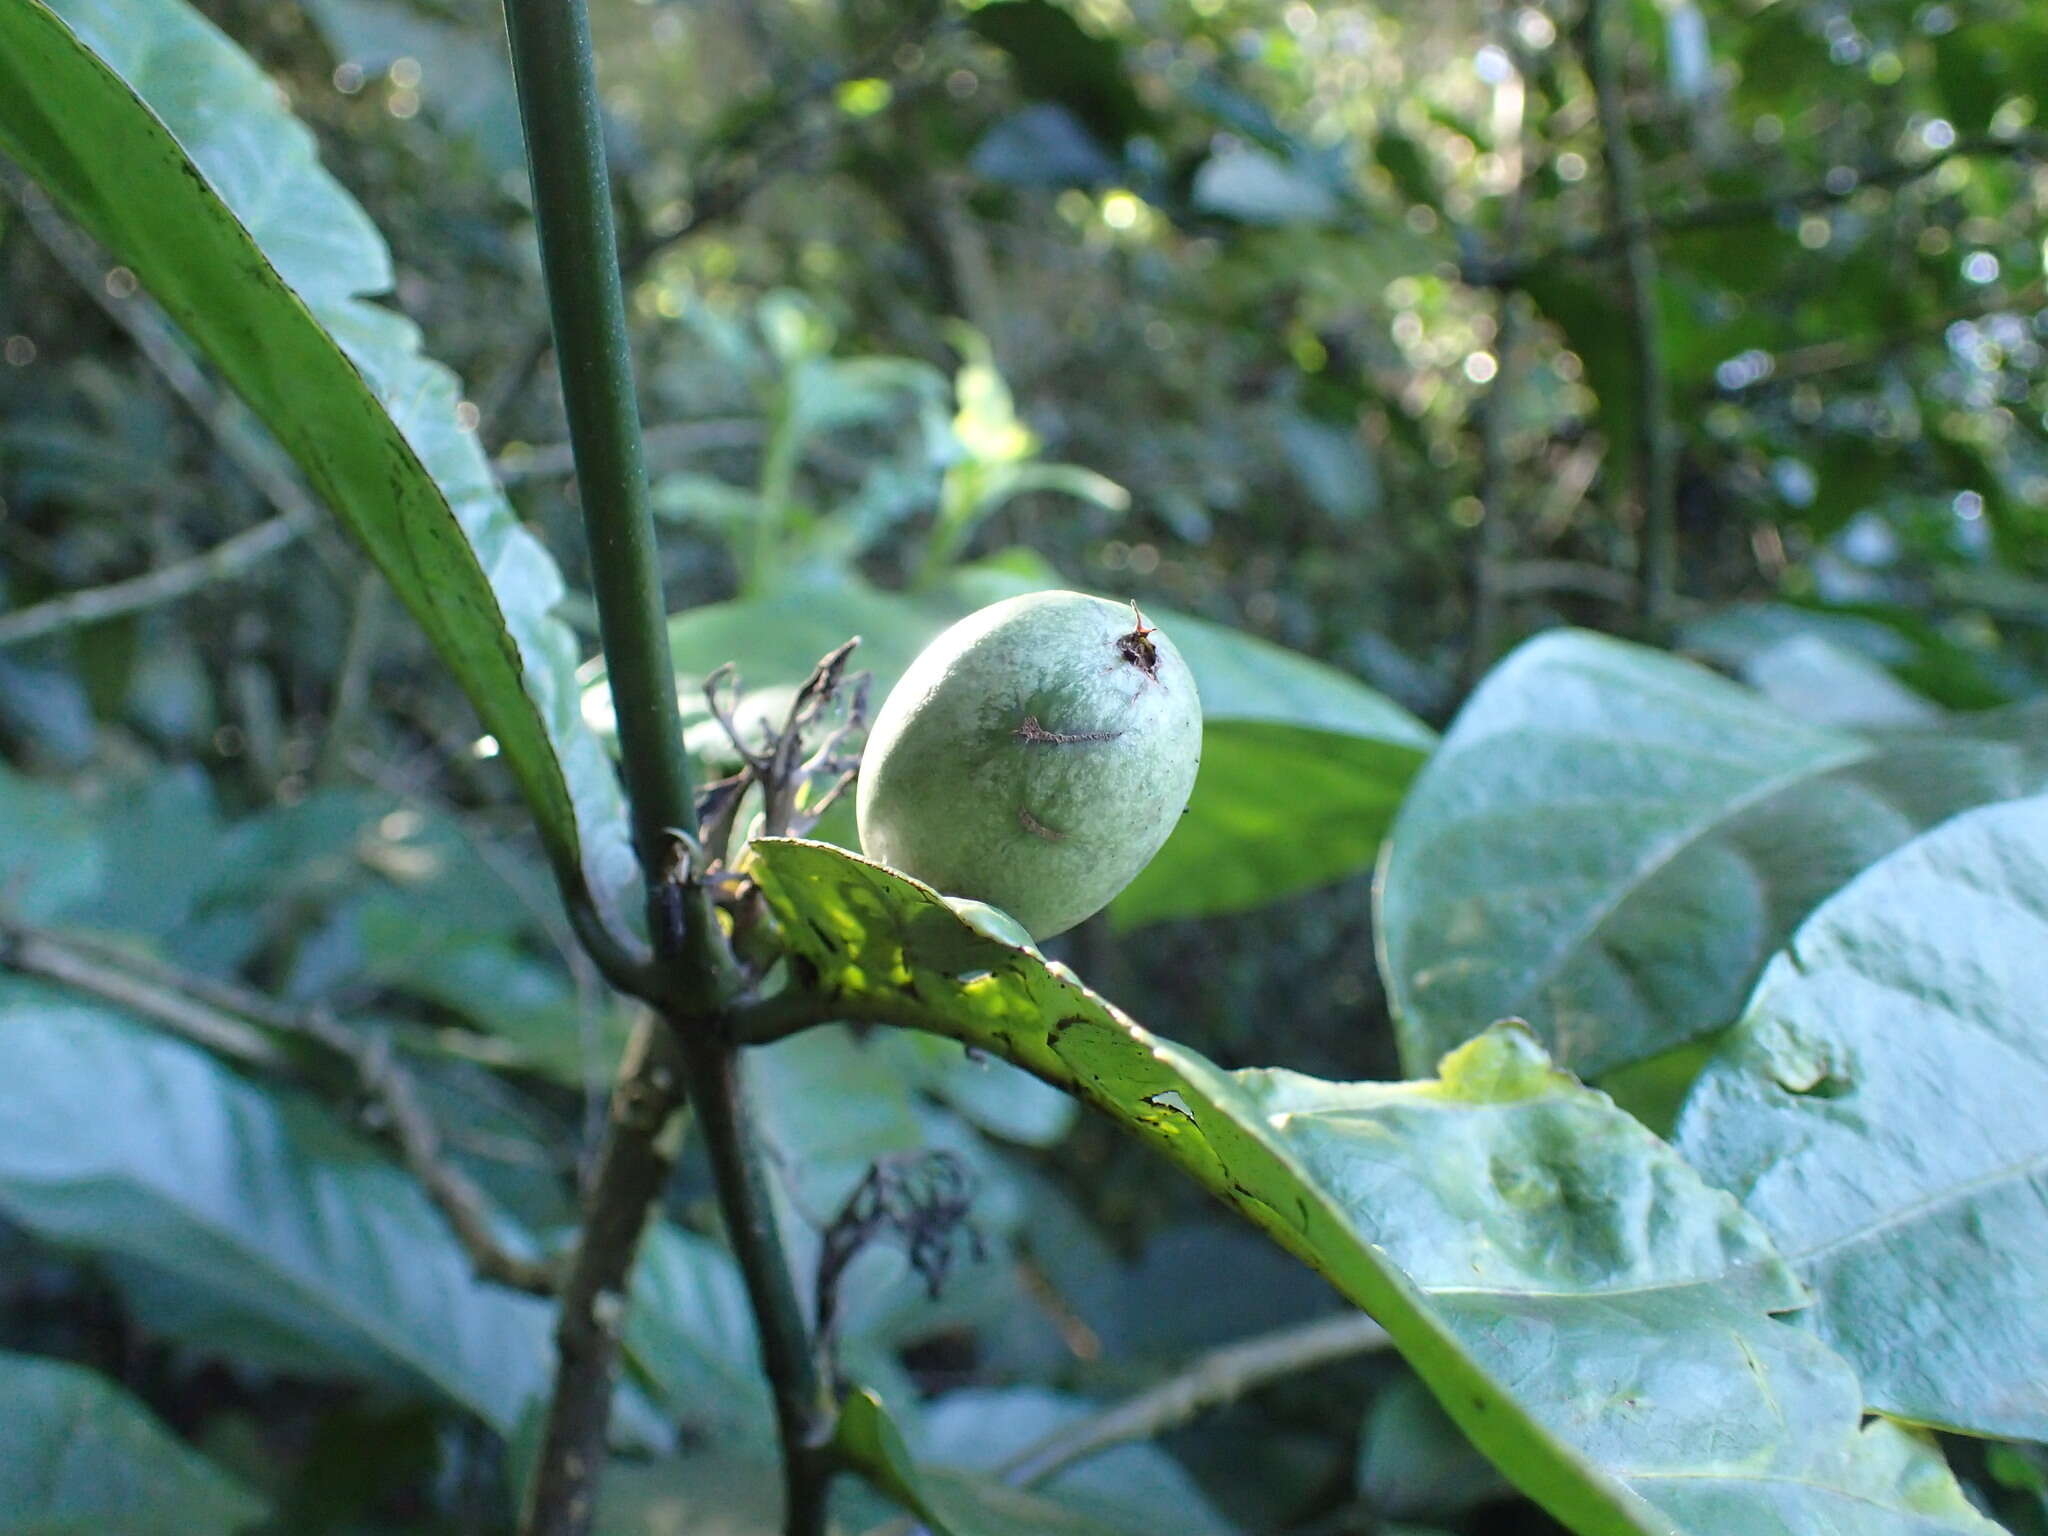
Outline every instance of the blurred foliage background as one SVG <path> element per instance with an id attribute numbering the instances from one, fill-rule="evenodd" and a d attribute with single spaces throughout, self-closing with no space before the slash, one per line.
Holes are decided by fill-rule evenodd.
<path id="1" fill-rule="evenodd" d="M 916 594 L 984 556 L 1211 620 L 1321 658 L 1441 728 L 1485 669 L 1527 634 L 1571 623 L 1673 645 L 1820 719 L 1885 728 L 2009 701 L 2041 688 L 2048 626 L 2048 12 L 2026 0 L 1621 0 L 1460 6 L 1203 0 L 600 0 L 595 11 L 671 610 L 867 584 Z M 417 1067 L 473 1176 L 533 1231 L 559 1226 L 623 1023 L 576 951 L 488 742 L 363 559 L 251 468 L 232 411 L 124 306 L 136 281 L 71 242 L 13 179 L 0 218 L 0 790 L 19 836 L 0 856 L 6 910 L 135 936 L 182 967 L 386 1026 Z M 820 1224 L 875 1155 L 949 1145 L 976 1169 L 986 1257 L 960 1263 L 936 1304 L 898 1260 L 870 1265 L 856 1348 L 926 1412 L 927 1445 L 982 1461 L 1214 1344 L 1328 1310 L 1322 1286 L 1027 1083 L 942 1051 L 827 1032 L 767 1052 L 765 1080 L 820 1084 L 831 1113 L 769 1120 L 795 1209 Z M 477 0 L 210 0 L 201 8 L 261 63 L 395 250 L 398 303 L 467 383 L 464 418 L 571 579 L 570 617 L 596 650 L 499 16 Z M 405 1389 L 406 1371 L 322 1378 L 268 1340 L 205 1329 L 150 1266 L 83 1259 L 0 1226 L 0 1343 L 95 1365 L 271 1498 L 287 1531 L 500 1530 L 505 1453 L 474 1415 Z M 1168 1499 L 1176 1530 L 1530 1532 L 1552 1528 L 1490 1479 L 1391 1360 L 1312 1372 L 1072 1480 L 1137 1530 Z M 1103 992 L 1227 1065 L 1274 1062 L 1339 1078 L 1395 1072 L 1363 874 L 1223 917 L 1083 928 L 1060 951 Z M 174 596 L 107 620 L 58 600 L 194 558 L 275 519 L 273 531 Z M 712 1287 L 705 1179 L 689 1162 L 670 1203 L 673 1273 Z M 1974 1474 L 2016 1530 L 2042 1530 L 2039 1467 L 2001 1449 Z M 647 1366 L 637 1386 L 658 1406 L 702 1388 Z M 726 1434 L 706 1425 L 701 1448 L 743 1488 Z M 745 1361 L 729 1330 L 689 1358 Z M 680 1495 L 623 1485 L 655 1510 Z"/>

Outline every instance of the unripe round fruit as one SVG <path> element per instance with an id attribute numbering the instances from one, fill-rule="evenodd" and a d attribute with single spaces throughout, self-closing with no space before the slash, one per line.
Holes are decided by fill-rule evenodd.
<path id="1" fill-rule="evenodd" d="M 988 902 L 1014 917 L 1039 940 L 1065 930 L 1105 906 L 1157 853 L 1185 808 L 1199 765 L 1202 719 L 1193 680 L 1170 639 L 1141 621 L 1134 607 L 1068 591 L 1008 598 L 963 619 L 931 642 L 891 691 L 871 730 L 859 782 L 857 812 L 863 852 L 948 894 Z"/>

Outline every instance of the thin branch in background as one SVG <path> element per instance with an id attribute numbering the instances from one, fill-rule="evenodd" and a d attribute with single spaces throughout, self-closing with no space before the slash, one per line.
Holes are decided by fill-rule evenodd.
<path id="1" fill-rule="evenodd" d="M 259 1028 L 192 997 L 139 976 L 125 974 L 73 946 L 26 927 L 0 921 L 0 966 L 19 974 L 47 979 L 129 1010 L 206 1049 L 251 1066 L 270 1071 L 289 1070 L 290 1058 Z"/>
<path id="2" fill-rule="evenodd" d="M 332 701 L 317 758 L 315 777 L 319 782 L 332 782 L 341 776 L 352 742 L 360 727 L 368 704 L 372 674 L 375 669 L 385 586 L 381 573 L 367 566 L 358 578 L 351 602 L 350 620 L 333 689 Z"/>
<path id="3" fill-rule="evenodd" d="M 1554 593 L 1571 593 L 1622 606 L 1632 606 L 1639 601 L 1639 585 L 1634 575 L 1594 563 L 1564 560 L 1525 560 L 1504 564 L 1495 572 L 1495 589 L 1503 596 L 1527 596 Z"/>
<path id="4" fill-rule="evenodd" d="M 150 298 L 130 286 L 119 296 L 108 280 L 112 270 L 91 241 L 54 210 L 42 190 L 12 170 L 0 168 L 0 187 L 22 211 L 24 223 L 56 263 L 128 337 L 277 515 L 228 539 L 205 553 L 135 578 L 55 598 L 0 618 L 0 645 L 11 644 L 157 607 L 238 575 L 285 548 L 319 523 L 319 508 L 282 452 L 239 400 L 215 388 L 181 342 L 173 324 Z"/>
<path id="5" fill-rule="evenodd" d="M 1470 263 L 1463 279 L 1476 286 L 1519 285 L 1543 269 L 1565 262 L 1594 260 L 1625 253 L 1631 242 L 1646 236 L 1662 237 L 1767 222 L 1786 212 L 1830 207 L 1851 201 L 1872 188 L 1894 188 L 1925 178 L 1952 160 L 1978 158 L 2033 160 L 2048 158 L 2048 133 L 2034 132 L 2003 136 L 1983 135 L 1959 138 L 1950 146 L 1914 160 L 1886 160 L 1830 176 L 1827 180 L 1750 197 L 1704 202 L 1658 214 L 1643 210 L 1598 232 L 1569 240 L 1514 260 Z"/>
<path id="6" fill-rule="evenodd" d="M 534 1294 L 551 1294 L 556 1286 L 553 1266 L 512 1253 L 497 1238 L 486 1197 L 461 1168 L 443 1158 L 443 1140 L 412 1079 L 385 1038 L 351 1029 L 320 1009 L 293 1009 L 233 983 L 185 971 L 120 946 L 83 936 L 59 936 L 0 921 L 0 966 L 53 980 L 135 1012 L 211 1050 L 267 1071 L 291 1073 L 294 1063 L 265 1030 L 311 1041 L 349 1066 L 360 1089 L 374 1107 L 377 1127 L 395 1141 L 405 1164 L 432 1199 L 483 1279 Z"/>
<path id="7" fill-rule="evenodd" d="M 1974 301 L 1899 332 L 1869 340 L 1838 339 L 1811 344 L 1768 356 L 1768 368 L 1752 379 L 1731 387 L 1715 382 L 1700 392 L 1707 397 L 1740 398 L 1756 396 L 1770 388 L 1835 373 L 1878 365 L 1909 346 L 1941 338 L 1952 325 L 2000 313 L 2027 313 L 2048 304 L 2048 285 L 2037 281 L 2015 292 L 1996 287 Z"/>
<path id="8" fill-rule="evenodd" d="M 1676 443 L 1670 427 L 1670 385 L 1664 357 L 1657 264 L 1622 82 L 1610 0 L 1586 0 L 1580 46 L 1593 87 L 1606 167 L 1606 189 L 1610 226 L 1621 233 L 1626 299 L 1624 310 L 1637 370 L 1637 466 L 1641 511 L 1639 570 L 1643 619 L 1654 630 L 1663 625 L 1676 584 Z"/>
<path id="9" fill-rule="evenodd" d="M 708 449 L 751 446 L 760 443 L 766 432 L 765 423 L 754 417 L 718 417 L 674 422 L 648 428 L 643 435 L 648 456 L 683 456 Z M 505 452 L 493 460 L 493 470 L 500 483 L 507 486 L 533 480 L 574 474 L 574 460 L 571 446 L 564 441 Z"/>
<path id="10" fill-rule="evenodd" d="M 1229 1344 L 1204 1353 L 1166 1381 L 1064 1427 L 1013 1456 L 998 1471 L 1009 1484 L 1030 1488 L 1073 1465 L 1122 1443 L 1153 1439 L 1216 1407 L 1226 1405 L 1267 1384 L 1390 1345 L 1388 1333 L 1362 1313 L 1345 1313 Z"/>
<path id="11" fill-rule="evenodd" d="M 308 518 L 288 514 L 274 517 L 227 539 L 202 554 L 167 565 L 143 575 L 98 587 L 79 590 L 0 616 L 0 648 L 133 614 L 173 602 L 215 584 L 230 580 L 294 543 L 307 528 Z"/>

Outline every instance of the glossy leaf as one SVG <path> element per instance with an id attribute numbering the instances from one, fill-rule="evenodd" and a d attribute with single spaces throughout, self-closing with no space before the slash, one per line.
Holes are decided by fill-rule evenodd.
<path id="1" fill-rule="evenodd" d="M 1804 1295 L 1755 1222 L 1610 1102 L 1552 1067 L 1524 1029 L 1501 1025 L 1447 1057 L 1436 1082 L 1331 1084 L 1281 1070 L 1228 1073 L 1140 1028 L 1059 966 L 973 930 L 926 887 L 822 843 L 756 842 L 762 885 L 788 936 L 847 1015 L 946 1033 L 1012 1060 L 1072 1092 L 1137 1135 L 1371 1312 L 1462 1429 L 1517 1486 L 1582 1536 L 1756 1533 L 1880 1536 L 1997 1530 L 1973 1512 L 1931 1447 L 1888 1423 L 1860 1428 L 1861 1398 L 1849 1367 L 1811 1335 L 1769 1315 L 1801 1304 Z"/>
<path id="2" fill-rule="evenodd" d="M 463 1251 L 417 1185 L 387 1159 L 301 1100 L 263 1093 L 199 1050 L 19 981 L 0 985 L 0 1164 L 0 1212 L 51 1242 L 100 1256 L 115 1269 L 157 1328 L 268 1364 L 319 1370 L 438 1394 L 506 1431 L 548 1380 L 547 1308 L 536 1300 L 478 1282 Z"/>
<path id="3" fill-rule="evenodd" d="M 1391 701 L 1334 669 L 1276 646 L 1170 610 L 1146 608 L 1146 617 L 1168 629 L 1195 676 L 1204 711 L 1204 758 L 1188 812 L 1165 848 L 1108 909 L 1117 926 L 1243 910 L 1370 868 L 1400 798 L 1434 742 L 1432 732 Z M 845 578 L 752 601 L 710 605 L 677 617 L 670 631 L 684 707 L 701 715 L 700 680 L 724 661 L 737 661 L 748 689 L 796 684 L 823 653 L 857 633 L 864 640 L 855 664 L 872 672 L 874 706 L 924 645 L 954 620 L 1002 597 L 1055 584 L 986 566 L 960 571 L 940 586 L 912 595 L 882 592 Z"/>
<path id="4" fill-rule="evenodd" d="M 99 1375 L 71 1364 L 19 1354 L 0 1353 L 0 1510 L 0 1536 L 228 1536 L 246 1529 L 265 1516 L 262 1503 L 211 1463 L 173 1437 L 142 1404 Z"/>
<path id="5" fill-rule="evenodd" d="M 284 110 L 275 87 L 229 40 L 179 0 L 26 0 L 0 11 L 0 146 L 135 274 L 256 411 L 383 571 L 472 700 L 532 810 L 559 875 L 587 878 L 601 899 L 631 881 L 619 787 L 602 750 L 579 716 L 574 636 L 550 614 L 564 592 L 556 566 L 498 491 L 476 436 L 459 422 L 456 378 L 421 354 L 415 327 L 362 297 L 391 287 L 391 258 L 365 213 L 318 164 L 311 135 Z"/>
<path id="6" fill-rule="evenodd" d="M 1491 1019 L 1525 1018 L 1562 1063 L 1590 1076 L 1642 1061 L 1731 1022 L 1765 960 L 1810 910 L 1859 871 L 1923 828 L 1965 808 L 2030 792 L 2048 782 L 2048 707 L 1973 718 L 1935 733 L 1874 739 L 1813 725 L 1700 668 L 1657 652 L 1580 632 L 1558 632 L 1525 644 L 1471 698 L 1399 811 L 1378 895 L 1383 962 L 1407 1068 L 1415 1073 Z"/>
<path id="7" fill-rule="evenodd" d="M 1913 1421 L 2005 1438 L 2048 1439 L 2048 1118 L 2048 1048 L 2040 1013 L 2048 988 L 2048 799 L 2032 798 L 1961 815 L 1882 860 L 1818 910 L 1770 965 L 1726 1049 L 1702 1074 L 1679 1121 L 1678 1145 L 1707 1177 L 1737 1193 L 1815 1290 L 1810 1326 L 1858 1365 L 1872 1406 Z"/>

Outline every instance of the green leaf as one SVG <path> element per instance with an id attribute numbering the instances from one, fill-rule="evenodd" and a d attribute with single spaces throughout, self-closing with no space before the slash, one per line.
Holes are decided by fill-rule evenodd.
<path id="1" fill-rule="evenodd" d="M 1358 1492 L 1376 1515 L 1395 1518 L 1448 1517 L 1513 1492 L 1452 1423 L 1418 1380 L 1401 1374 L 1374 1396 L 1360 1436 L 1356 1474 Z"/>
<path id="2" fill-rule="evenodd" d="M 159 1326 L 206 1347 L 311 1374 L 335 1374 L 436 1392 L 505 1431 L 548 1380 L 547 1308 L 532 1298 L 484 1285 L 420 1188 L 400 1169 L 305 1102 L 256 1089 L 195 1047 L 134 1027 L 106 1010 L 70 1002 L 25 982 L 0 984 L 0 1160 L 0 1212 L 52 1242 L 104 1256 L 153 1309 Z"/>
<path id="3" fill-rule="evenodd" d="M 1589 1076 L 1644 1060 L 1731 1022 L 1765 960 L 1809 911 L 1860 870 L 1926 826 L 1973 805 L 2029 793 L 2048 781 L 2048 707 L 1971 718 L 1934 734 L 1875 740 L 1813 725 L 1704 670 L 1661 653 L 1580 632 L 1557 632 L 1531 641 L 1498 667 L 1468 702 L 1399 811 L 1378 895 L 1383 962 L 1407 1068 L 1416 1073 L 1491 1018 L 1526 1018 L 1560 1061 Z"/>
<path id="4" fill-rule="evenodd" d="M 731 1435 L 772 1444 L 773 1418 L 766 1384 L 761 1374 L 755 1325 L 743 1282 L 732 1255 L 708 1239 L 661 1222 L 646 1232 L 634 1277 L 623 1341 L 627 1356 L 651 1383 L 668 1413 L 696 1437 Z"/>
<path id="5" fill-rule="evenodd" d="M 136 274 L 263 420 L 374 559 L 468 694 L 533 812 L 559 878 L 586 878 L 601 900 L 632 882 L 620 791 L 608 761 L 579 715 L 574 635 L 550 614 L 564 592 L 558 570 L 497 490 L 477 438 L 457 421 L 458 381 L 420 353 L 416 328 L 361 297 L 391 287 L 391 258 L 365 213 L 318 164 L 311 135 L 282 107 L 276 87 L 226 37 L 178 0 L 26 0 L 0 11 L 0 146 Z"/>
<path id="6" fill-rule="evenodd" d="M 0 1352 L 0 1480 L 0 1536 L 225 1536 L 246 1529 L 266 1514 L 260 1501 L 164 1429 L 140 1403 L 98 1374 L 63 1362 Z"/>
<path id="7" fill-rule="evenodd" d="M 1051 1501 L 983 1479 L 916 1465 L 900 1432 L 874 1393 L 860 1389 L 847 1398 L 836 1426 L 835 1450 L 866 1479 L 925 1523 L 936 1536 L 1123 1536 L 1135 1529 L 1100 1522 Z"/>
<path id="8" fill-rule="evenodd" d="M 1809 1325 L 1859 1366 L 1872 1407 L 1917 1422 L 2007 1438 L 2048 1439 L 2048 1118 L 2048 1042 L 2040 1023 L 2048 992 L 2048 797 L 1973 810 L 1897 850 L 1819 908 L 1769 966 L 1725 1052 L 1703 1072 L 1679 1120 L 1678 1145 L 1708 1178 L 1737 1193 L 1816 1292 Z"/>
<path id="9" fill-rule="evenodd" d="M 1803 1293 L 1756 1223 L 1629 1117 L 1549 1064 L 1525 1029 L 1501 1025 L 1444 1059 L 1440 1081 L 1330 1084 L 1279 1069 L 1230 1073 L 1141 1029 L 1060 966 L 976 932 L 925 886 L 821 843 L 755 842 L 761 883 L 790 940 L 846 1015 L 944 1033 L 1004 1056 L 1080 1097 L 1155 1148 L 1372 1314 L 1467 1436 L 1523 1491 L 1582 1536 L 1721 1536 L 1730 1530 L 1793 1536 L 1917 1536 L 1997 1530 L 1973 1512 L 1931 1446 L 1885 1421 L 1862 1430 L 1854 1373 L 1817 1339 L 1768 1315 L 1801 1304 Z"/>
<path id="10" fill-rule="evenodd" d="M 1116 926 L 1242 910 L 1370 868 L 1399 799 L 1435 741 L 1431 731 L 1386 698 L 1334 669 L 1288 650 L 1170 610 L 1146 608 L 1146 617 L 1169 631 L 1195 676 L 1205 716 L 1202 766 L 1186 816 L 1163 850 L 1108 909 Z M 685 712 L 701 719 L 701 679 L 725 661 L 737 661 L 748 690 L 797 684 L 824 653 L 856 633 L 864 640 L 853 665 L 871 671 L 876 705 L 925 644 L 956 619 L 998 598 L 1047 587 L 1049 582 L 984 565 L 956 572 L 942 585 L 913 595 L 882 592 L 849 578 L 785 589 L 763 598 L 701 607 L 671 620 L 670 635 Z"/>
<path id="11" fill-rule="evenodd" d="M 0 767 L 0 893 L 10 914 L 30 923 L 47 920 L 100 888 L 106 865 L 101 834 L 93 819 L 64 791 Z"/>

